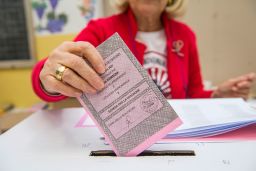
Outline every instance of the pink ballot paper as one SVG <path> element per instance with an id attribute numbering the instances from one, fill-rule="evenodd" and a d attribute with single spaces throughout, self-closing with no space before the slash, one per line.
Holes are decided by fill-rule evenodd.
<path id="1" fill-rule="evenodd" d="M 96 94 L 83 94 L 78 98 L 80 102 L 89 114 L 92 119 L 105 137 L 106 141 L 110 144 L 117 156 L 136 156 L 154 143 L 179 126 L 182 122 L 147 73 L 142 67 L 124 42 L 117 33 L 116 33 L 96 48 L 103 58 L 107 69 L 101 76 L 105 83 L 105 88 Z"/>

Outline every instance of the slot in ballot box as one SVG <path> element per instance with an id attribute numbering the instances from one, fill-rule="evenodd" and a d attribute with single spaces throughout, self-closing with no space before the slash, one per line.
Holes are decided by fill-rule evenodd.
<path id="1" fill-rule="evenodd" d="M 90 156 L 91 151 L 107 150 L 111 150 L 110 146 L 105 144 L 101 134 L 96 127 L 76 128 L 75 126 L 79 120 L 85 113 L 84 109 L 80 108 L 71 108 L 69 109 L 42 111 L 36 112 L 16 126 L 0 136 L 0 171 L 7 171 L 22 170 L 31 171 L 60 170 L 64 171 L 77 170 L 75 171 L 94 170 L 150 170 L 173 170 L 177 171 L 182 170 L 203 170 L 214 171 L 219 170 L 242 171 L 256 171 L 256 141 L 240 141 L 225 143 L 220 142 L 216 143 L 184 142 L 156 143 L 147 150 L 155 151 L 176 150 L 193 150 L 196 156 L 150 156 L 128 157 L 100 156 Z"/>

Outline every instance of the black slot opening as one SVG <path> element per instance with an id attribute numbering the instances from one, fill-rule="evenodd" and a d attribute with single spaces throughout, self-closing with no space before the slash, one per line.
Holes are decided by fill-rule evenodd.
<path id="1" fill-rule="evenodd" d="M 138 155 L 139 156 L 195 156 L 195 152 L 192 150 L 169 150 L 157 151 L 153 151 L 147 150 L 143 152 Z M 90 155 L 88 156 L 116 156 L 116 154 L 111 150 L 100 150 L 98 151 L 91 151 Z"/>

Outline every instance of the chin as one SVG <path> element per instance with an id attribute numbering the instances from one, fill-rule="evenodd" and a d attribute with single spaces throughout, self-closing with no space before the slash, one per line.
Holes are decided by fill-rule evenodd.
<path id="1" fill-rule="evenodd" d="M 152 5 L 144 4 L 146 5 L 142 5 L 138 7 L 138 11 L 143 15 L 149 15 L 153 13 L 153 14 L 157 12 L 158 13 L 159 12 L 159 8 L 153 5 Z"/>
<path id="2" fill-rule="evenodd" d="M 153 13 L 159 13 L 157 12 L 161 11 L 161 7 L 162 3 L 161 5 L 162 1 L 160 0 L 137 0 L 136 4 L 137 8 L 138 11 L 143 15 L 149 15 Z"/>

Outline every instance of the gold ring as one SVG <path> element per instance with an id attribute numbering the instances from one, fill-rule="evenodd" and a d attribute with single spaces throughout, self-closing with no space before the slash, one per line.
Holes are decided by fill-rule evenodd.
<path id="1" fill-rule="evenodd" d="M 63 65 L 62 65 L 58 67 L 57 68 L 55 72 L 55 78 L 60 81 L 62 81 L 62 78 L 63 74 L 67 67 Z"/>

